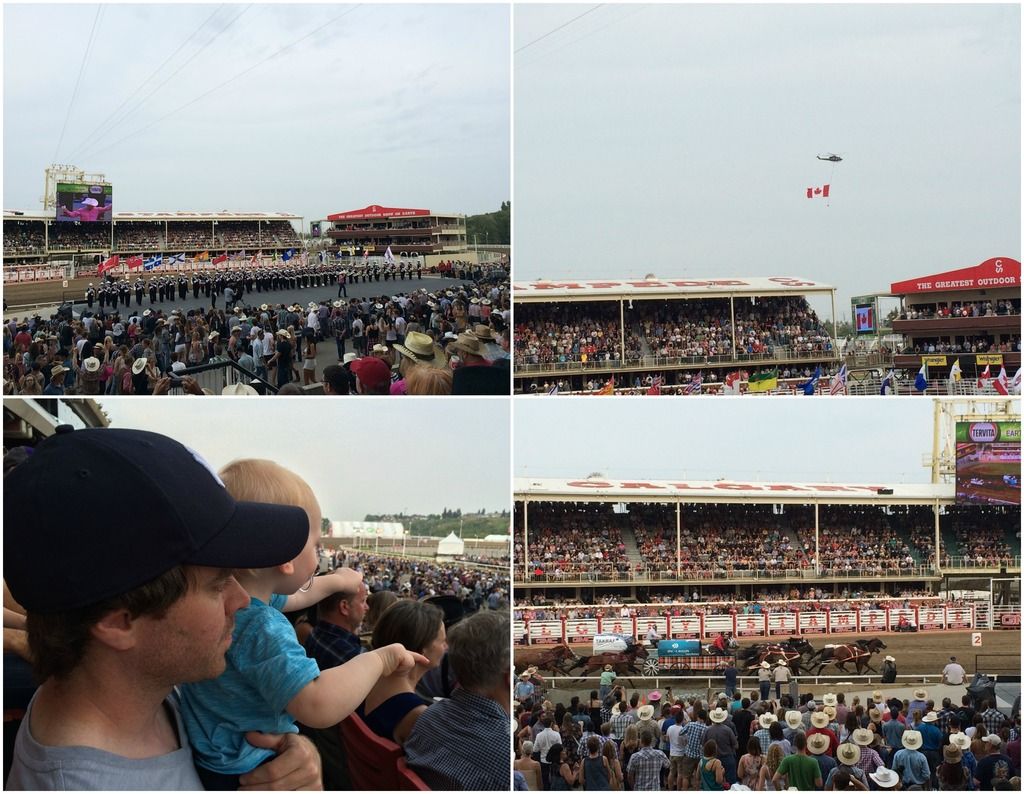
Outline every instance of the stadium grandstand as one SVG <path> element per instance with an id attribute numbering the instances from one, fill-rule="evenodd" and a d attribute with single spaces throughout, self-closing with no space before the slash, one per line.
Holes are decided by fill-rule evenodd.
<path id="1" fill-rule="evenodd" d="M 328 215 L 327 220 L 331 225 L 325 234 L 334 242 L 330 249 L 336 253 L 354 255 L 364 252 L 382 254 L 390 247 L 399 256 L 453 254 L 464 253 L 467 249 L 466 216 L 452 213 L 440 214 L 427 209 L 393 208 L 371 205 L 364 208 Z"/>
<path id="2" fill-rule="evenodd" d="M 576 393 L 605 389 L 610 393 L 625 393 L 653 387 L 663 393 L 784 392 L 813 375 L 817 367 L 830 367 L 838 360 L 834 326 L 828 329 L 807 303 L 807 295 L 828 295 L 835 299 L 834 287 L 799 278 L 782 277 L 741 279 L 657 279 L 651 276 L 641 280 L 601 281 L 537 281 L 512 285 L 517 308 L 515 334 L 516 393 L 552 392 Z"/>

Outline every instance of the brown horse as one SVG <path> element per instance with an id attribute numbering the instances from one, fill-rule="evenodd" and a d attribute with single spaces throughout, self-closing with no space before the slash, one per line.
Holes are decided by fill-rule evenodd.
<path id="1" fill-rule="evenodd" d="M 844 665 L 853 662 L 857 674 L 862 674 L 866 669 L 872 672 L 878 672 L 870 663 L 871 657 L 887 647 L 880 638 L 858 639 L 855 643 L 834 645 L 827 645 L 812 658 L 812 662 L 819 665 L 816 674 L 820 675 L 822 669 L 830 663 L 835 664 L 837 669 L 845 673 L 849 672 Z"/>
<path id="2" fill-rule="evenodd" d="M 566 673 L 574 667 L 579 665 L 579 658 L 573 650 L 565 643 L 560 643 L 556 645 L 540 647 L 536 646 L 516 647 L 514 655 L 517 669 L 522 671 L 531 666 L 544 670 Z"/>
<path id="3" fill-rule="evenodd" d="M 584 657 L 579 657 L 570 669 L 583 667 L 583 675 L 602 668 L 606 664 L 611 665 L 617 673 L 641 673 L 643 662 L 648 656 L 648 651 L 644 645 L 637 643 L 629 646 L 627 650 L 616 652 L 607 652 Z"/>

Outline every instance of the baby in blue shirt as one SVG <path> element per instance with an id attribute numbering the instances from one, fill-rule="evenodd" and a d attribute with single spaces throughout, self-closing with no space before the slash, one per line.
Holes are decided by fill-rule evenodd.
<path id="1" fill-rule="evenodd" d="M 331 575 L 316 578 L 317 563 L 316 546 L 320 535 L 321 511 L 311 488 L 301 477 L 271 461 L 250 459 L 232 462 L 218 474 L 234 499 L 300 506 L 308 512 L 310 526 L 309 540 L 298 557 L 289 563 L 266 569 L 236 571 L 235 577 L 252 598 L 249 606 L 237 612 L 225 672 L 215 679 L 185 684 L 180 689 L 181 710 L 199 773 L 207 789 L 237 788 L 237 778 L 274 756 L 272 751 L 250 745 L 244 737 L 247 730 L 274 733 L 297 732 L 296 720 L 315 728 L 327 728 L 341 721 L 356 709 L 381 677 L 410 670 L 417 661 L 427 664 L 428 660 L 396 643 L 358 656 L 343 665 L 323 671 L 306 654 L 284 612 L 304 609 L 337 592 L 356 592 L 363 574 L 344 567 Z"/>

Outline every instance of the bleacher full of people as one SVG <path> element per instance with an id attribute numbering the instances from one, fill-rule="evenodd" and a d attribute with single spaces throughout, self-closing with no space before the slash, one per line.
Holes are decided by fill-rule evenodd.
<path id="1" fill-rule="evenodd" d="M 944 548 L 944 558 L 959 557 L 967 566 L 988 567 L 1006 566 L 1020 554 L 1020 511 L 1003 507 L 975 506 L 953 506 L 948 508 L 940 520 L 944 528 L 951 529 L 955 540 L 955 548 Z"/>

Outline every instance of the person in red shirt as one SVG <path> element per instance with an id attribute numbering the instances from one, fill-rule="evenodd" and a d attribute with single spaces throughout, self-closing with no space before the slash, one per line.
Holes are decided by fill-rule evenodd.
<path id="1" fill-rule="evenodd" d="M 811 716 L 811 726 L 806 733 L 807 737 L 817 734 L 821 734 L 827 736 L 829 740 L 829 744 L 828 755 L 834 755 L 840 744 L 838 738 L 832 730 L 828 727 L 829 721 L 828 716 L 822 711 L 816 711 Z"/>

